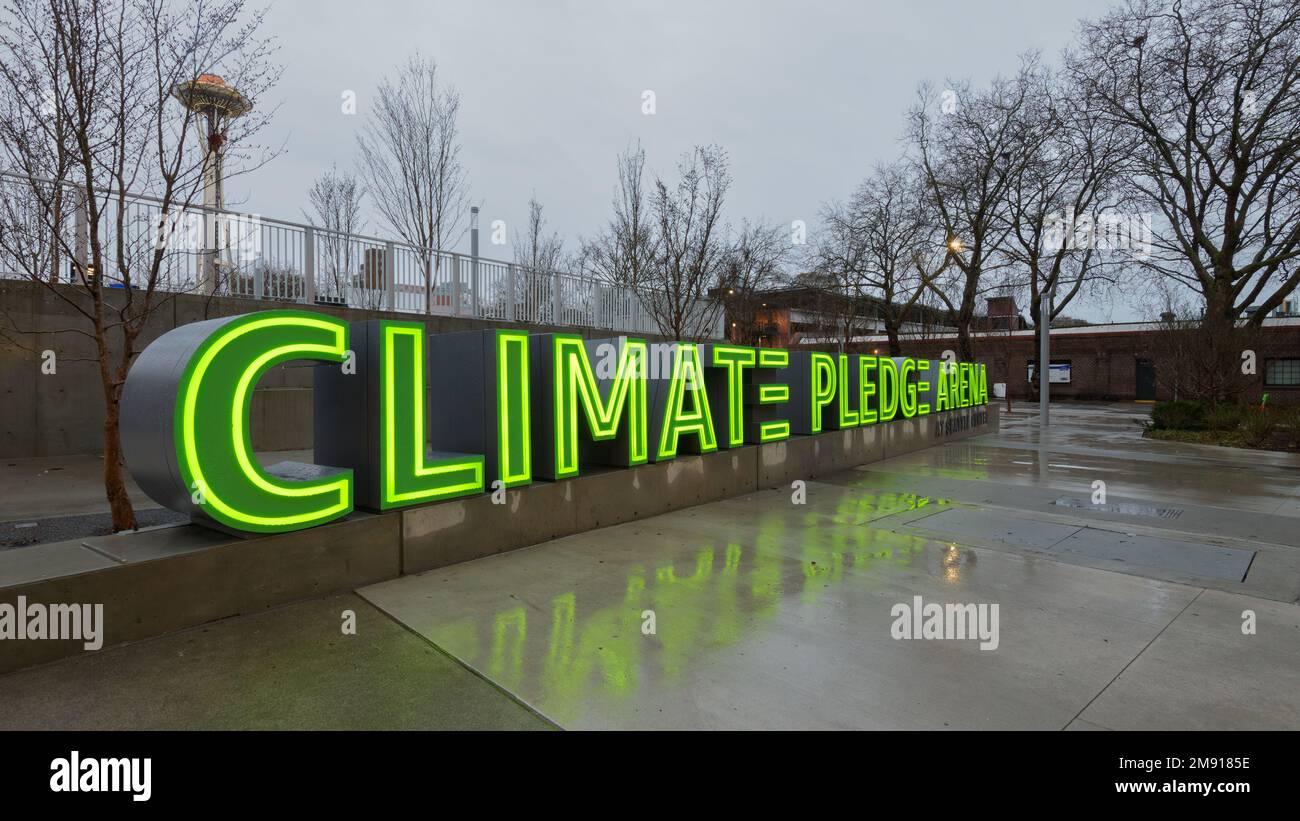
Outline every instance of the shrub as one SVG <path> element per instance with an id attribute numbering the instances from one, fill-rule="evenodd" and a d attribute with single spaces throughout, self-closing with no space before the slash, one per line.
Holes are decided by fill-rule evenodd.
<path id="1" fill-rule="evenodd" d="M 1245 414 L 1243 422 L 1244 439 L 1247 445 L 1253 447 L 1260 447 L 1268 444 L 1277 421 L 1276 415 L 1265 408 L 1251 408 Z"/>
<path id="2" fill-rule="evenodd" d="M 1287 437 L 1287 446 L 1294 448 L 1300 448 L 1300 406 L 1295 406 L 1277 410 L 1278 420 L 1283 427 Z"/>
<path id="3" fill-rule="evenodd" d="M 1191 400 L 1174 400 L 1154 404 L 1152 411 L 1152 428 L 1159 430 L 1200 430 L 1205 428 L 1206 408 L 1203 402 Z"/>
<path id="4" fill-rule="evenodd" d="M 1205 419 L 1205 427 L 1213 431 L 1235 431 L 1241 426 L 1246 409 L 1239 405 L 1225 404 L 1218 407 L 1208 413 Z"/>

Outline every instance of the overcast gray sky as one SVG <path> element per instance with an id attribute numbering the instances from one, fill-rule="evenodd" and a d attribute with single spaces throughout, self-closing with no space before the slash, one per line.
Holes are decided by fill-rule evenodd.
<path id="1" fill-rule="evenodd" d="M 510 248 L 490 245 L 485 228 L 499 218 L 512 230 L 522 222 L 530 194 L 535 193 L 570 250 L 607 221 L 615 182 L 615 157 L 631 140 L 643 142 L 651 171 L 670 173 L 679 155 L 695 144 L 718 142 L 730 153 L 734 183 L 727 205 L 728 219 L 805 220 L 813 231 L 821 203 L 846 196 L 874 163 L 897 155 L 904 114 L 920 81 L 968 76 L 977 83 L 1016 69 L 1019 53 L 1035 48 L 1053 56 L 1074 37 L 1077 19 L 1104 11 L 1106 0 L 1067 3 L 1036 0 L 916 0 L 912 2 L 667 2 L 518 2 L 503 0 L 278 0 L 270 10 L 265 31 L 279 38 L 283 76 L 261 105 L 282 104 L 265 141 L 285 148 L 268 166 L 229 182 L 228 201 L 262 215 L 299 220 L 311 181 L 332 163 L 355 167 L 355 139 L 379 79 L 416 50 L 433 58 L 462 96 L 461 130 L 472 199 L 482 205 L 483 255 L 508 259 Z M 1130 309 L 1084 306 L 1069 312 L 1098 321 L 1129 319 Z M 341 113 L 343 91 L 356 92 L 357 114 Z M 656 114 L 641 114 L 645 89 L 656 93 Z M 370 233 L 385 233 L 372 214 Z"/>

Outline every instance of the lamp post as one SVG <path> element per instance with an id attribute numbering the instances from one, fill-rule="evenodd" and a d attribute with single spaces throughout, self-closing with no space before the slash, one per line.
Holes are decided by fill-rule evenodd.
<path id="1" fill-rule="evenodd" d="M 1039 295 L 1039 319 L 1040 343 L 1039 360 L 1040 402 L 1040 435 L 1049 425 L 1049 389 L 1050 367 L 1050 325 L 1054 296 L 1054 286 Z"/>

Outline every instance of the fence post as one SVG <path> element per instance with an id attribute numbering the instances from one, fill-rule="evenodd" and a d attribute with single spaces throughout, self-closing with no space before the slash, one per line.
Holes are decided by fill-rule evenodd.
<path id="1" fill-rule="evenodd" d="M 505 302 L 506 320 L 513 321 L 516 319 L 516 296 L 517 266 L 513 262 L 508 264 L 507 273 L 507 296 Z"/>
<path id="2" fill-rule="evenodd" d="M 459 254 L 453 254 L 452 259 L 452 316 L 460 316 L 462 313 L 461 280 L 461 258 Z"/>
<path id="3" fill-rule="evenodd" d="M 303 282 L 302 301 L 307 304 L 311 304 L 315 302 L 316 280 L 315 251 L 314 228 L 309 226 L 304 229 L 303 240 L 304 244 L 303 253 Z"/>
<path id="4" fill-rule="evenodd" d="M 424 298 L 425 306 L 424 313 L 428 315 L 433 313 L 433 294 L 436 256 L 434 251 L 424 250 L 422 257 L 424 268 L 423 272 L 425 281 Z"/>
<path id="5" fill-rule="evenodd" d="M 390 241 L 385 244 L 384 272 L 385 301 L 387 310 L 392 311 L 396 310 L 395 297 L 396 262 L 396 248 L 394 242 Z"/>
<path id="6" fill-rule="evenodd" d="M 481 316 L 480 309 L 480 295 L 481 291 L 479 258 L 476 255 L 471 261 L 470 295 L 471 307 L 471 316 L 477 318 Z"/>
<path id="7" fill-rule="evenodd" d="M 76 264 L 84 274 L 88 260 L 88 213 L 85 191 L 78 186 L 75 190 L 74 233 L 74 255 Z M 76 277 L 72 276 L 69 281 L 76 282 Z"/>
<path id="8" fill-rule="evenodd" d="M 480 288 L 479 277 L 480 273 L 479 256 L 479 206 L 472 206 L 470 210 L 471 274 L 470 280 L 471 316 L 478 318 L 480 314 L 479 306 Z"/>
<path id="9" fill-rule="evenodd" d="M 552 271 L 552 324 L 557 326 L 561 324 L 561 307 L 562 303 L 561 296 L 561 279 L 559 270 Z"/>

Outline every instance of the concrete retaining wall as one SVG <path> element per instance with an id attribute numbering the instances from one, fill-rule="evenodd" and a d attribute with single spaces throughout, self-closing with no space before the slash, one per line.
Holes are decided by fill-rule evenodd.
<path id="1" fill-rule="evenodd" d="M 0 279 L 0 426 L 0 458 L 9 458 L 102 453 L 104 401 L 93 339 L 67 329 L 90 330 L 90 325 L 72 305 L 89 306 L 82 288 L 56 285 L 58 296 L 45 287 L 25 280 Z M 315 309 L 349 321 L 386 318 L 424 322 L 432 334 L 505 326 L 537 333 L 561 331 L 598 339 L 617 335 L 614 331 L 586 328 L 562 328 L 447 316 L 434 316 L 222 297 L 206 297 L 190 294 L 167 294 L 136 344 L 137 351 L 174 327 L 206 319 L 271 309 Z M 289 363 L 274 368 L 261 379 L 252 398 L 252 432 L 254 449 L 270 451 L 312 448 L 312 364 Z M 42 373 L 42 351 L 55 351 L 56 373 Z M 108 301 L 119 305 L 126 297 L 121 291 L 109 291 Z"/>
<path id="2" fill-rule="evenodd" d="M 874 426 L 701 455 L 630 468 L 595 472 L 556 482 L 540 482 L 508 492 L 505 505 L 495 505 L 487 494 L 384 514 L 356 513 L 340 522 L 290 534 L 243 539 L 188 525 L 0 551 L 0 602 L 103 603 L 106 646 L 143 639 L 210 621 L 352 589 L 383 580 L 479 558 L 573 534 L 833 473 L 935 444 L 999 430 L 998 407 L 983 406 Z M 82 642 L 39 640 L 0 640 L 0 673 L 84 652 Z"/>

